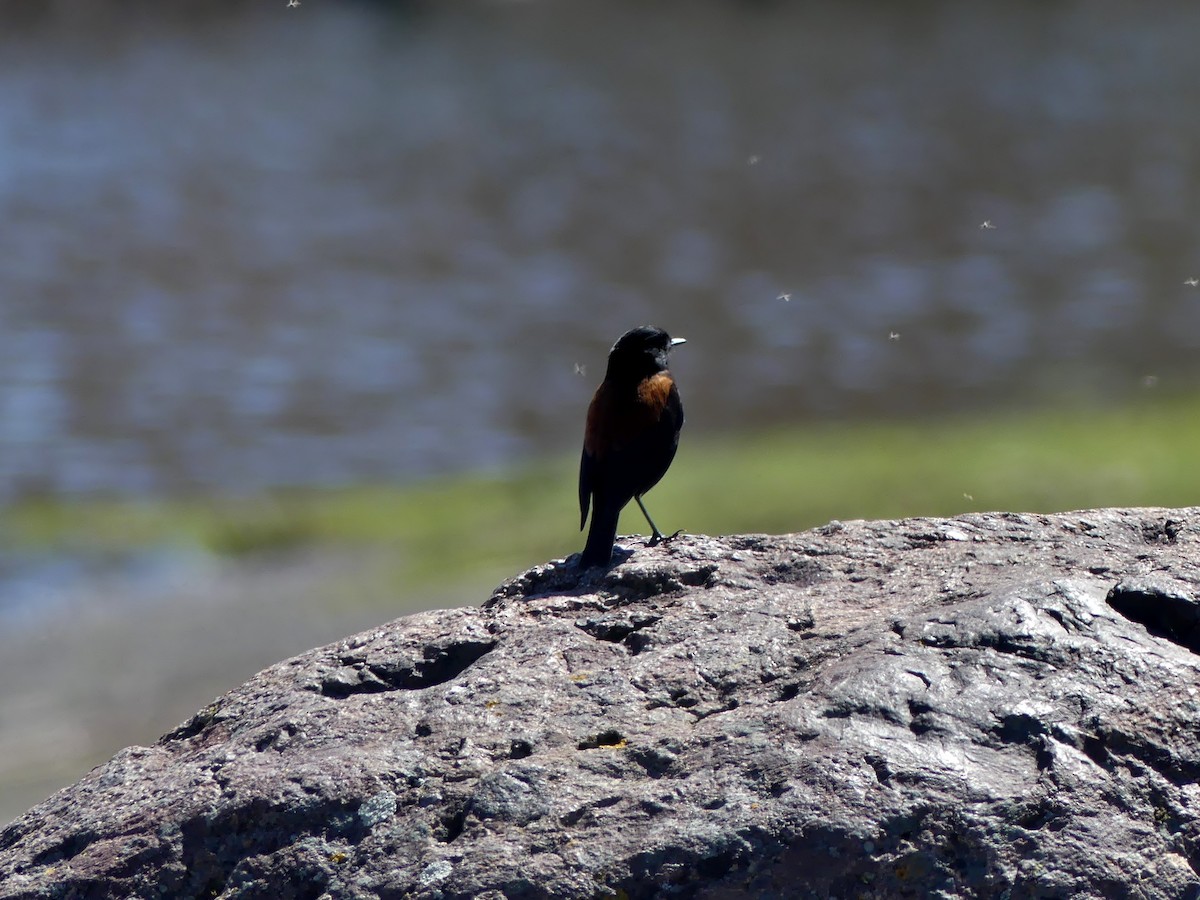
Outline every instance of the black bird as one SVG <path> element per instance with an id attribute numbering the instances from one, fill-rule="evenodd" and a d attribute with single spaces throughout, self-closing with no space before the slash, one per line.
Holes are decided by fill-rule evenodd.
<path id="1" fill-rule="evenodd" d="M 643 325 L 624 334 L 611 348 L 604 380 L 596 390 L 587 413 L 579 481 L 579 495 L 582 531 L 592 503 L 592 522 L 580 561 L 581 568 L 609 565 L 621 510 L 635 498 L 653 531 L 652 546 L 665 538 L 651 519 L 641 499 L 665 474 L 675 456 L 684 414 L 679 394 L 668 368 L 668 351 L 686 339 L 670 337 L 663 329 Z"/>

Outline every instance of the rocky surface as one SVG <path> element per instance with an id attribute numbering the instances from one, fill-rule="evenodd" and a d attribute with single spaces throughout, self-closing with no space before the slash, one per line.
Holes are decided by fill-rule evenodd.
<path id="1" fill-rule="evenodd" d="M 537 567 L 505 584 L 480 608 L 418 614 L 274 665 L 149 747 L 131 747 L 0 832 L 0 898 L 358 898 L 925 897 L 1196 897 L 1200 887 L 1200 509 L 1143 509 L 842 523 L 790 536 L 683 537 L 654 549 L 639 545 L 612 571 L 581 576 L 570 560 Z"/>

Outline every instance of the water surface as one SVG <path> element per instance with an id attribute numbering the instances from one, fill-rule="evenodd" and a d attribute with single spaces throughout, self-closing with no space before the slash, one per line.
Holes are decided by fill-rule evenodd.
<path id="1" fill-rule="evenodd" d="M 405 15 L 374 5 L 309 1 L 292 10 L 283 3 L 224 7 L 199 18 L 97 7 L 80 23 L 67 3 L 58 18 L 5 33 L 0 60 L 0 501 L 30 494 L 242 492 L 277 485 L 338 484 L 507 465 L 576 447 L 584 408 L 617 334 L 649 321 L 689 338 L 676 363 L 693 433 L 839 417 L 927 414 L 1016 403 L 1103 402 L 1125 398 L 1153 374 L 1158 390 L 1195 385 L 1200 303 L 1196 179 L 1200 126 L 1200 7 L 1190 3 L 1124 4 L 852 4 L 624 3 L 432 4 Z"/>

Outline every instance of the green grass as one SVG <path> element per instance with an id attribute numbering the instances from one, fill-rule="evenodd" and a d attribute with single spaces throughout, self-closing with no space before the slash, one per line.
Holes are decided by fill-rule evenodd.
<path id="1" fill-rule="evenodd" d="M 646 500 L 662 529 L 714 533 L 798 531 L 834 519 L 948 515 L 973 510 L 1055 511 L 1100 506 L 1183 506 L 1200 502 L 1196 463 L 1200 450 L 1200 398 L 1156 398 L 1120 409 L 1049 412 L 910 423 L 832 424 L 706 439 L 688 432 L 669 476 Z M 221 555 L 235 558 L 301 552 L 315 546 L 375 546 L 388 550 L 397 587 L 415 588 L 499 578 L 539 562 L 576 551 L 581 546 L 576 499 L 576 456 L 543 462 L 502 477 L 468 476 L 413 485 L 282 492 L 248 499 L 189 499 L 143 502 L 112 500 L 26 502 L 0 515 L 0 528 L 10 542 L 31 547 L 115 552 L 161 543 L 200 544 Z M 622 532 L 646 532 L 640 513 L 632 503 L 622 519 Z"/>

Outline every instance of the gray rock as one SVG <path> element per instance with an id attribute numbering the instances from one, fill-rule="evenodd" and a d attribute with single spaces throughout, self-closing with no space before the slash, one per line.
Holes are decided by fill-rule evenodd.
<path id="1" fill-rule="evenodd" d="M 611 572 L 583 577 L 569 562 L 539 566 L 504 584 L 483 606 L 415 615 L 275 665 L 218 700 L 151 747 L 131 747 L 0 831 L 0 898 L 462 898 L 823 897 L 1195 898 L 1200 892 L 1200 606 L 1200 509 L 1093 511 L 1051 516 L 974 514 L 946 521 L 847 522 L 791 536 L 683 537 L 657 548 L 641 547 Z"/>

